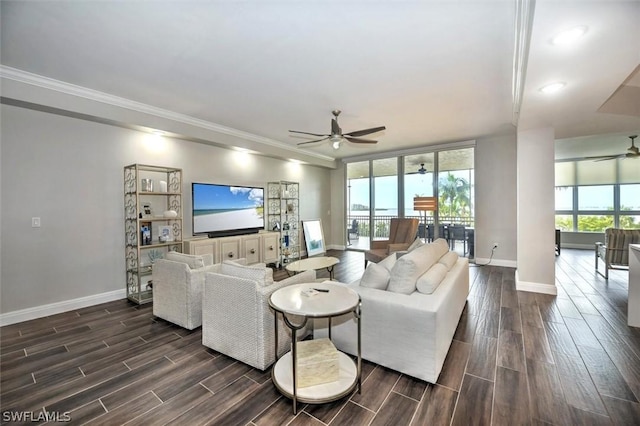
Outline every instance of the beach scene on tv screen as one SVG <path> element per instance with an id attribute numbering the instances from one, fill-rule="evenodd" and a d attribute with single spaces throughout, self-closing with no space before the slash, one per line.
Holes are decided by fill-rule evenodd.
<path id="1" fill-rule="evenodd" d="M 262 188 L 253 188 L 210 185 L 193 185 L 193 200 L 194 204 L 193 215 L 193 227 L 195 233 L 223 231 L 235 229 L 264 228 L 263 212 L 264 208 L 264 192 Z"/>

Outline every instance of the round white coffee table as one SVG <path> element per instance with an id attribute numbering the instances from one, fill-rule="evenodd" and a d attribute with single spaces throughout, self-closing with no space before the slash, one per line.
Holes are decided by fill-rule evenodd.
<path id="1" fill-rule="evenodd" d="M 338 258 L 326 256 L 319 256 L 317 257 L 311 257 L 303 259 L 298 260 L 290 263 L 286 266 L 286 269 L 291 272 L 297 273 L 309 270 L 317 270 L 325 268 L 327 269 L 330 275 L 330 279 L 333 280 L 334 278 L 333 272 L 334 270 L 334 266 L 340 262 Z"/>
<path id="2" fill-rule="evenodd" d="M 296 414 L 298 401 L 306 403 L 324 403 L 337 400 L 347 395 L 356 388 L 361 392 L 361 304 L 359 295 L 353 290 L 342 285 L 326 283 L 307 283 L 288 286 L 275 291 L 269 299 L 269 303 L 275 312 L 275 346 L 277 358 L 278 340 L 278 314 L 282 314 L 285 325 L 290 328 L 292 335 L 292 350 L 276 360 L 272 370 L 272 379 L 274 384 L 282 394 L 292 399 L 293 403 L 293 413 Z M 309 319 L 318 318 L 328 318 L 329 324 L 329 339 L 331 339 L 331 318 L 342 315 L 348 313 L 353 313 L 357 323 L 357 362 L 338 350 L 338 361 L 339 373 L 337 381 L 306 387 L 299 389 L 297 385 L 297 345 L 296 332 L 304 327 Z M 290 322 L 287 315 L 301 316 L 303 320 L 300 324 Z M 304 294 L 309 290 L 316 290 L 316 294 L 309 296 Z"/>

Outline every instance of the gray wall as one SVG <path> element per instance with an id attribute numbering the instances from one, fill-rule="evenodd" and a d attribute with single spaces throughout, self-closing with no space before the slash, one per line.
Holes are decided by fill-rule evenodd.
<path id="1" fill-rule="evenodd" d="M 516 134 L 514 129 L 512 134 L 480 138 L 476 139 L 475 164 L 476 232 L 475 230 L 477 263 L 482 263 L 490 257 L 493 244 L 498 243 L 492 263 L 493 265 L 514 266 L 517 258 L 517 216 L 516 203 L 517 199 L 516 186 Z"/>
<path id="2" fill-rule="evenodd" d="M 150 148 L 148 134 L 113 126 L 6 105 L 2 105 L 1 154 L 1 218 L 0 314 L 124 289 L 123 166 L 134 163 L 179 167 L 184 171 L 184 208 L 185 236 L 191 235 L 191 198 L 190 185 L 192 181 L 238 184 L 265 185 L 267 181 L 285 179 L 299 182 L 302 196 L 300 219 L 321 218 L 325 223 L 330 223 L 331 189 L 330 170 L 323 168 L 303 165 L 165 137 L 162 150 Z M 333 244 L 332 227 L 325 227 L 325 237 L 328 244 Z M 41 217 L 42 228 L 31 228 L 31 217 Z"/>
<path id="3" fill-rule="evenodd" d="M 561 232 L 561 248 L 567 248 L 586 249 L 595 250 L 595 242 L 604 242 L 605 238 L 604 233 L 592 232 Z"/>

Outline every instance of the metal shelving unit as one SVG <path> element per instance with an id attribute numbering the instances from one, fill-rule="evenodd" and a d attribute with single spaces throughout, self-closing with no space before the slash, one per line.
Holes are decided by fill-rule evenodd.
<path id="1" fill-rule="evenodd" d="M 140 304 L 153 301 L 151 274 L 154 260 L 168 251 L 183 251 L 182 182 L 182 170 L 177 168 L 132 164 L 124 168 L 124 199 L 125 233 L 126 288 L 128 300 Z M 152 188 L 143 187 L 142 182 L 143 178 L 154 183 Z M 172 210 L 177 213 L 175 217 L 164 216 L 164 212 Z M 168 231 L 166 234 L 160 234 L 160 230 Z"/>
<path id="2" fill-rule="evenodd" d="M 279 181 L 277 182 L 269 182 L 267 185 L 267 210 L 268 230 L 280 232 L 280 266 L 283 267 L 292 262 L 300 259 L 300 230 L 299 207 L 299 182 Z"/>

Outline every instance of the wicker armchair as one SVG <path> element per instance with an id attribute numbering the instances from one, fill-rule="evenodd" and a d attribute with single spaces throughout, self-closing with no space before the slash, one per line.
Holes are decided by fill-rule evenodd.
<path id="1" fill-rule="evenodd" d="M 275 360 L 275 345 L 274 314 L 269 305 L 269 298 L 274 291 L 288 285 L 315 281 L 316 275 L 314 270 L 306 271 L 278 282 L 273 282 L 270 268 L 248 267 L 238 268 L 223 262 L 219 273 L 206 273 L 203 297 L 203 317 L 202 340 L 203 345 L 260 370 L 266 370 Z M 288 329 L 279 317 L 278 351 L 280 356 L 290 349 L 291 339 Z M 303 329 L 298 336 L 303 337 L 307 330 Z"/>
<path id="2" fill-rule="evenodd" d="M 194 256 L 175 252 L 169 252 L 164 259 L 157 260 L 154 264 L 152 269 L 153 291 L 153 315 L 190 330 L 202 325 L 202 290 L 205 278 L 205 273 L 216 271 L 219 265 L 213 265 L 213 255 Z"/>
<path id="3" fill-rule="evenodd" d="M 402 218 L 393 218 L 390 222 L 389 240 L 372 240 L 370 244 L 370 250 L 365 251 L 365 268 L 369 261 L 376 263 L 382 260 L 390 254 L 394 252 L 406 250 L 416 238 L 419 224 L 418 219 Z"/>
<path id="4" fill-rule="evenodd" d="M 625 229 L 607 228 L 605 231 L 605 242 L 595 242 L 595 271 L 608 280 L 608 273 L 609 269 L 628 269 L 629 263 L 629 244 L 635 244 L 640 243 L 640 229 Z M 599 258 L 604 264 L 604 274 L 598 270 Z"/>

